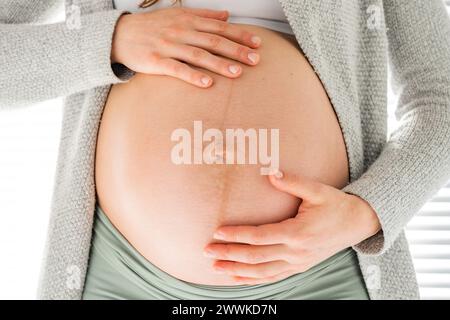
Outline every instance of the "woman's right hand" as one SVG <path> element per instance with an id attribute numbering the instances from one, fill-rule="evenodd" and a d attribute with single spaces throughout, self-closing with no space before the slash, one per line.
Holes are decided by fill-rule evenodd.
<path id="1" fill-rule="evenodd" d="M 137 72 L 158 75 L 166 75 L 174 77 L 203 88 L 211 86 L 213 82 L 212 78 L 206 73 L 194 68 L 188 65 L 200 67 L 230 78 L 239 77 L 243 69 L 237 61 L 250 65 L 256 65 L 259 61 L 259 55 L 255 49 L 259 47 L 262 39 L 238 26 L 227 23 L 228 12 L 203 9 L 179 8 L 169 8 L 146 13 L 122 15 L 117 24 L 112 43 L 111 62 L 120 63 Z"/>

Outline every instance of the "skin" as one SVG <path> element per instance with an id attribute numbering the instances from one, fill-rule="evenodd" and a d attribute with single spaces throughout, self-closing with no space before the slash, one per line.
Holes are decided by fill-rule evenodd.
<path id="1" fill-rule="evenodd" d="M 111 57 L 112 63 L 120 63 L 137 72 L 155 75 L 165 75 L 177 78 L 202 88 L 210 87 L 213 83 L 212 77 L 206 73 L 191 67 L 190 65 L 202 68 L 230 78 L 238 78 L 242 73 L 242 67 L 234 60 L 250 66 L 255 65 L 259 62 L 260 57 L 256 50 L 261 44 L 260 38 L 238 26 L 227 23 L 229 12 L 204 9 L 176 8 L 170 8 L 144 13 L 123 15 L 118 21 L 113 38 Z"/>
<path id="2" fill-rule="evenodd" d="M 296 175 L 280 173 L 269 177 L 271 184 L 277 189 L 300 198 L 302 202 L 296 216 L 278 223 L 255 226 L 244 225 L 238 226 L 222 226 L 214 233 L 214 238 L 223 242 L 206 245 L 204 252 L 206 256 L 211 258 L 216 272 L 228 274 L 234 278 L 236 284 L 256 284 L 277 281 L 296 273 L 305 271 L 343 249 L 357 244 L 375 234 L 381 229 L 376 213 L 367 202 L 356 196 L 347 194 L 336 188 Z M 200 69 L 208 70 L 228 78 L 239 78 L 243 72 L 238 62 L 253 66 L 259 63 L 260 57 L 256 49 L 260 46 L 261 40 L 258 36 L 235 25 L 227 23 L 228 12 L 203 9 L 170 8 L 147 13 L 123 15 L 118 21 L 113 39 L 111 61 L 123 64 L 135 72 L 157 75 L 165 75 L 180 79 L 198 87 L 207 88 L 213 84 L 212 76 Z"/>
<path id="3" fill-rule="evenodd" d="M 283 279 L 297 273 L 306 271 L 317 264 L 345 248 L 355 245 L 377 233 L 382 228 L 375 212 L 367 202 L 356 196 L 348 194 L 331 186 L 297 175 L 287 175 L 280 172 L 275 175 L 269 176 L 270 183 L 277 189 L 302 199 L 297 216 L 277 223 L 254 226 L 223 226 L 217 229 L 213 236 L 217 240 L 225 241 L 225 243 L 211 243 L 205 247 L 204 252 L 207 257 L 213 258 L 213 266 L 218 273 L 225 273 L 233 277 L 237 284 L 258 284 L 276 281 Z"/>

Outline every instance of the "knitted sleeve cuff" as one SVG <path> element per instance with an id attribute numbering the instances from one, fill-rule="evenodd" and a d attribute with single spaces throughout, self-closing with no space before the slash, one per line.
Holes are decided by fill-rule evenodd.
<path id="1" fill-rule="evenodd" d="M 86 71 L 87 79 L 94 86 L 124 82 L 129 80 L 134 74 L 134 72 L 122 64 L 111 64 L 111 53 L 113 37 L 117 21 L 123 15 L 129 12 L 118 10 L 111 10 L 90 14 L 82 17 L 81 21 L 80 46 L 81 50 L 80 54 L 83 59 L 84 70 Z"/>
<path id="2" fill-rule="evenodd" d="M 355 251 L 363 255 L 381 255 L 390 247 L 410 220 L 420 209 L 447 181 L 450 176 L 450 114 L 448 106 L 428 106 L 411 111 L 403 120 L 400 126 L 393 134 L 378 158 L 360 178 L 343 188 L 344 192 L 358 196 L 368 202 L 377 214 L 382 228 L 378 233 L 354 246 Z"/>

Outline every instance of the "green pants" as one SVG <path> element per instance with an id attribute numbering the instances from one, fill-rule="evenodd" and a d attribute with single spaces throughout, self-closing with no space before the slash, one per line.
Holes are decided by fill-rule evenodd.
<path id="1" fill-rule="evenodd" d="M 213 299 L 321 299 L 369 299 L 365 285 L 359 268 L 356 254 L 351 248 L 345 249 L 305 272 L 296 274 L 280 281 L 267 284 L 253 285 L 219 286 L 196 284 L 180 280 L 168 274 L 152 264 L 133 248 L 130 244 L 111 223 L 101 208 L 97 204 L 96 209 L 90 258 L 83 295 L 83 299 L 168 299 L 172 300 Z"/>

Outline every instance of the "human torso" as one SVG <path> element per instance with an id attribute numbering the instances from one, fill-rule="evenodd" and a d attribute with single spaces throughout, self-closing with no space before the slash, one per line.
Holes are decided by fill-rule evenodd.
<path id="1" fill-rule="evenodd" d="M 296 215 L 299 200 L 274 189 L 260 170 L 261 164 L 208 164 L 204 161 L 198 164 L 175 164 L 172 157 L 175 144 L 170 138 L 176 129 L 187 129 L 194 138 L 194 121 L 201 121 L 204 133 L 208 128 L 223 132 L 227 129 L 259 130 L 266 129 L 270 138 L 271 129 L 279 129 L 279 150 L 280 168 L 284 171 L 303 174 L 340 188 L 348 182 L 348 165 L 346 151 L 339 124 L 324 88 L 293 38 L 262 27 L 244 25 L 263 39 L 260 64 L 254 67 L 243 66 L 243 75 L 237 79 L 230 79 L 210 73 L 216 82 L 210 89 L 200 89 L 171 77 L 137 74 L 128 83 L 113 85 L 104 109 L 97 144 L 95 177 L 99 203 L 112 222 L 135 248 L 148 260 L 165 271 L 185 281 L 207 284 L 232 284 L 227 276 L 212 272 L 211 260 L 203 256 L 202 248 L 212 240 L 213 231 L 220 225 L 233 224 L 261 224 L 279 221 Z M 196 159 L 192 149 L 192 163 Z"/>

